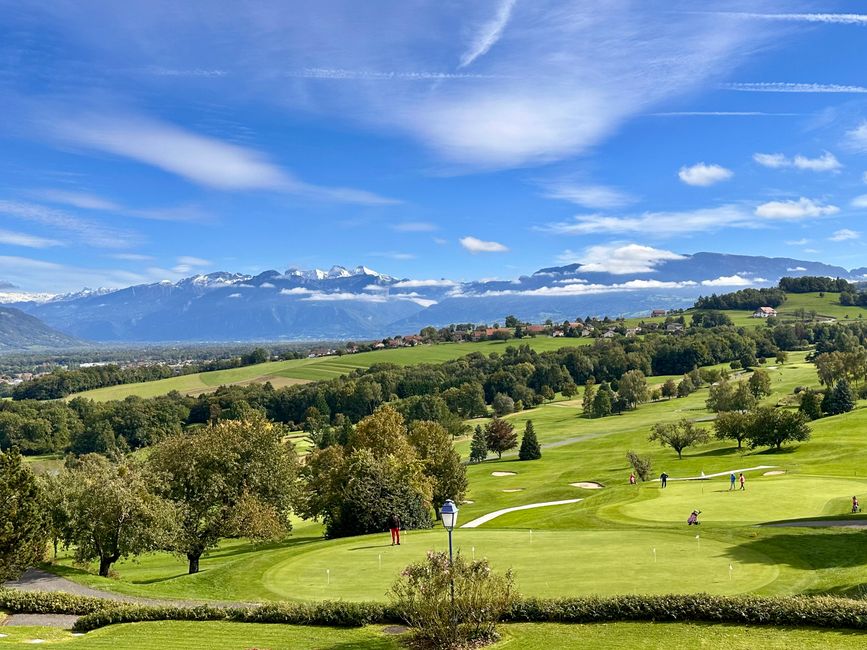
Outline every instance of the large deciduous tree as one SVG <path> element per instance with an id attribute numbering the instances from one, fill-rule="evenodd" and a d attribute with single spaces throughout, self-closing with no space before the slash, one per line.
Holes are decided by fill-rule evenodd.
<path id="1" fill-rule="evenodd" d="M 485 429 L 487 446 L 488 450 L 497 453 L 499 460 L 502 456 L 502 453 L 511 449 L 517 447 L 517 435 L 514 431 L 513 425 L 508 421 L 498 418 L 494 418 L 486 425 Z"/>
<path id="2" fill-rule="evenodd" d="M 646 379 L 644 373 L 639 370 L 630 370 L 623 375 L 620 380 L 618 386 L 618 394 L 625 402 L 628 409 L 633 409 L 639 404 L 648 400 L 648 388 Z"/>
<path id="3" fill-rule="evenodd" d="M 433 504 L 438 517 L 439 507 L 447 498 L 457 503 L 463 502 L 468 484 L 466 469 L 453 445 L 452 437 L 446 429 L 436 422 L 426 421 L 412 422 L 409 428 L 409 439 L 423 464 L 423 471 L 432 481 L 432 490 Z"/>
<path id="4" fill-rule="evenodd" d="M 428 528 L 432 525 L 431 510 L 435 479 L 425 473 L 426 465 L 410 441 L 403 416 L 390 405 L 384 405 L 358 423 L 347 446 L 336 445 L 311 453 L 303 469 L 304 489 L 299 502 L 300 513 L 305 517 L 320 518 L 324 521 L 328 538 L 378 532 L 386 529 L 389 516 L 393 513 L 398 514 L 404 528 Z M 448 437 L 436 423 L 417 423 L 417 442 L 427 453 L 440 448 Z M 454 456 L 447 456 L 445 467 L 426 466 L 432 472 L 442 471 L 442 490 L 447 491 L 458 490 L 457 499 L 461 499 L 460 476 L 452 473 L 456 468 L 448 462 Z"/>
<path id="5" fill-rule="evenodd" d="M 726 411 L 720 413 L 714 422 L 715 437 L 720 440 L 724 440 L 729 439 L 737 441 L 738 450 L 742 448 L 742 442 L 749 437 L 751 426 L 751 414 L 748 412 Z"/>
<path id="6" fill-rule="evenodd" d="M 172 549 L 187 556 L 190 574 L 198 572 L 200 559 L 203 553 L 217 544 L 221 538 L 233 536 L 255 539 L 277 539 L 291 529 L 289 518 L 297 488 L 298 462 L 294 447 L 286 445 L 282 440 L 283 428 L 255 414 L 244 420 L 225 420 L 188 434 L 168 438 L 155 447 L 149 459 L 150 465 L 158 476 L 160 494 L 175 504 L 179 514 L 179 530 Z"/>
<path id="7" fill-rule="evenodd" d="M 759 369 L 755 369 L 748 381 L 748 386 L 751 393 L 756 400 L 759 400 L 763 397 L 771 395 L 771 380 L 769 375 L 765 370 Z"/>
<path id="8" fill-rule="evenodd" d="M 29 467 L 25 465 L 17 450 L 9 450 L 5 452 L 0 451 L 0 583 L 18 577 L 22 571 L 32 564 L 43 559 L 45 553 L 48 530 L 42 507 L 40 488 L 37 479 Z"/>
<path id="9" fill-rule="evenodd" d="M 806 441 L 810 438 L 810 429 L 803 414 L 797 412 L 769 407 L 759 407 L 751 415 L 750 429 L 748 437 L 751 448 L 760 447 L 769 447 L 780 449 L 784 443 Z"/>
<path id="10" fill-rule="evenodd" d="M 73 547 L 77 561 L 97 560 L 99 564 L 99 575 L 107 578 L 112 565 L 121 558 L 167 547 L 171 540 L 175 512 L 169 503 L 152 493 L 143 468 L 131 461 L 124 460 L 113 462 L 98 454 L 88 454 L 72 462 L 61 475 L 60 486 L 65 504 L 66 518 L 62 525 L 63 541 Z"/>
<path id="11" fill-rule="evenodd" d="M 689 447 L 709 442 L 709 437 L 707 431 L 688 419 L 683 419 L 674 423 L 660 423 L 653 426 L 649 440 L 658 442 L 663 446 L 669 446 L 677 452 L 679 460 L 681 459 L 683 450 Z"/>

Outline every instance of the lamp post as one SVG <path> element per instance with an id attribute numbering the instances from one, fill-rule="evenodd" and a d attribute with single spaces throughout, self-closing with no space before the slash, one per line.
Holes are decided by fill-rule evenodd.
<path id="1" fill-rule="evenodd" d="M 449 545 L 450 590 L 450 598 L 453 623 L 454 624 L 455 609 L 454 604 L 454 584 L 453 561 L 452 531 L 456 525 L 458 516 L 458 509 L 454 502 L 450 499 L 445 501 L 440 511 L 440 513 L 444 528 L 448 531 Z"/>

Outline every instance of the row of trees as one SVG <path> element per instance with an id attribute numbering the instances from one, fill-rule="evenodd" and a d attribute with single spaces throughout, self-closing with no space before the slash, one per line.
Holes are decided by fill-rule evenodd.
<path id="1" fill-rule="evenodd" d="M 471 463 L 483 462 L 487 457 L 489 452 L 497 453 L 498 459 L 502 458 L 502 454 L 518 446 L 517 435 L 511 422 L 498 418 L 493 418 L 483 429 L 480 424 L 476 426 L 471 442 L 470 455 L 469 459 Z M 520 461 L 541 459 L 541 450 L 532 420 L 528 420 L 525 425 L 518 455 Z"/>

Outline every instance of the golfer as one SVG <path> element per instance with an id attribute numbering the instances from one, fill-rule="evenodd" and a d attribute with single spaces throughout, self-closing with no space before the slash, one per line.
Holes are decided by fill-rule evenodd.
<path id="1" fill-rule="evenodd" d="M 730 487 L 729 489 L 730 491 L 735 489 L 735 486 L 737 478 L 734 472 L 733 471 L 730 475 Z"/>
<path id="2" fill-rule="evenodd" d="M 662 489 L 667 487 L 667 481 L 668 477 L 669 477 L 667 473 L 663 472 L 660 476 L 661 485 Z"/>
<path id="3" fill-rule="evenodd" d="M 391 534 L 392 541 L 392 545 L 400 545 L 400 530 L 401 524 L 400 519 L 397 513 L 392 513 L 390 516 L 388 521 Z"/>
<path id="4" fill-rule="evenodd" d="M 740 490 L 745 490 L 745 478 L 743 473 L 740 473 L 739 478 Z"/>

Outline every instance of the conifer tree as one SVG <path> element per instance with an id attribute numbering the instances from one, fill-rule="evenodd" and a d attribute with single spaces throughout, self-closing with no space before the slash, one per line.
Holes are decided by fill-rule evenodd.
<path id="1" fill-rule="evenodd" d="M 484 461 L 487 456 L 488 450 L 485 432 L 480 425 L 477 425 L 472 438 L 470 452 L 470 462 L 476 463 Z"/>
<path id="2" fill-rule="evenodd" d="M 541 458 L 541 449 L 536 436 L 532 421 L 528 420 L 526 423 L 519 451 L 519 460 L 537 460 Z"/>

